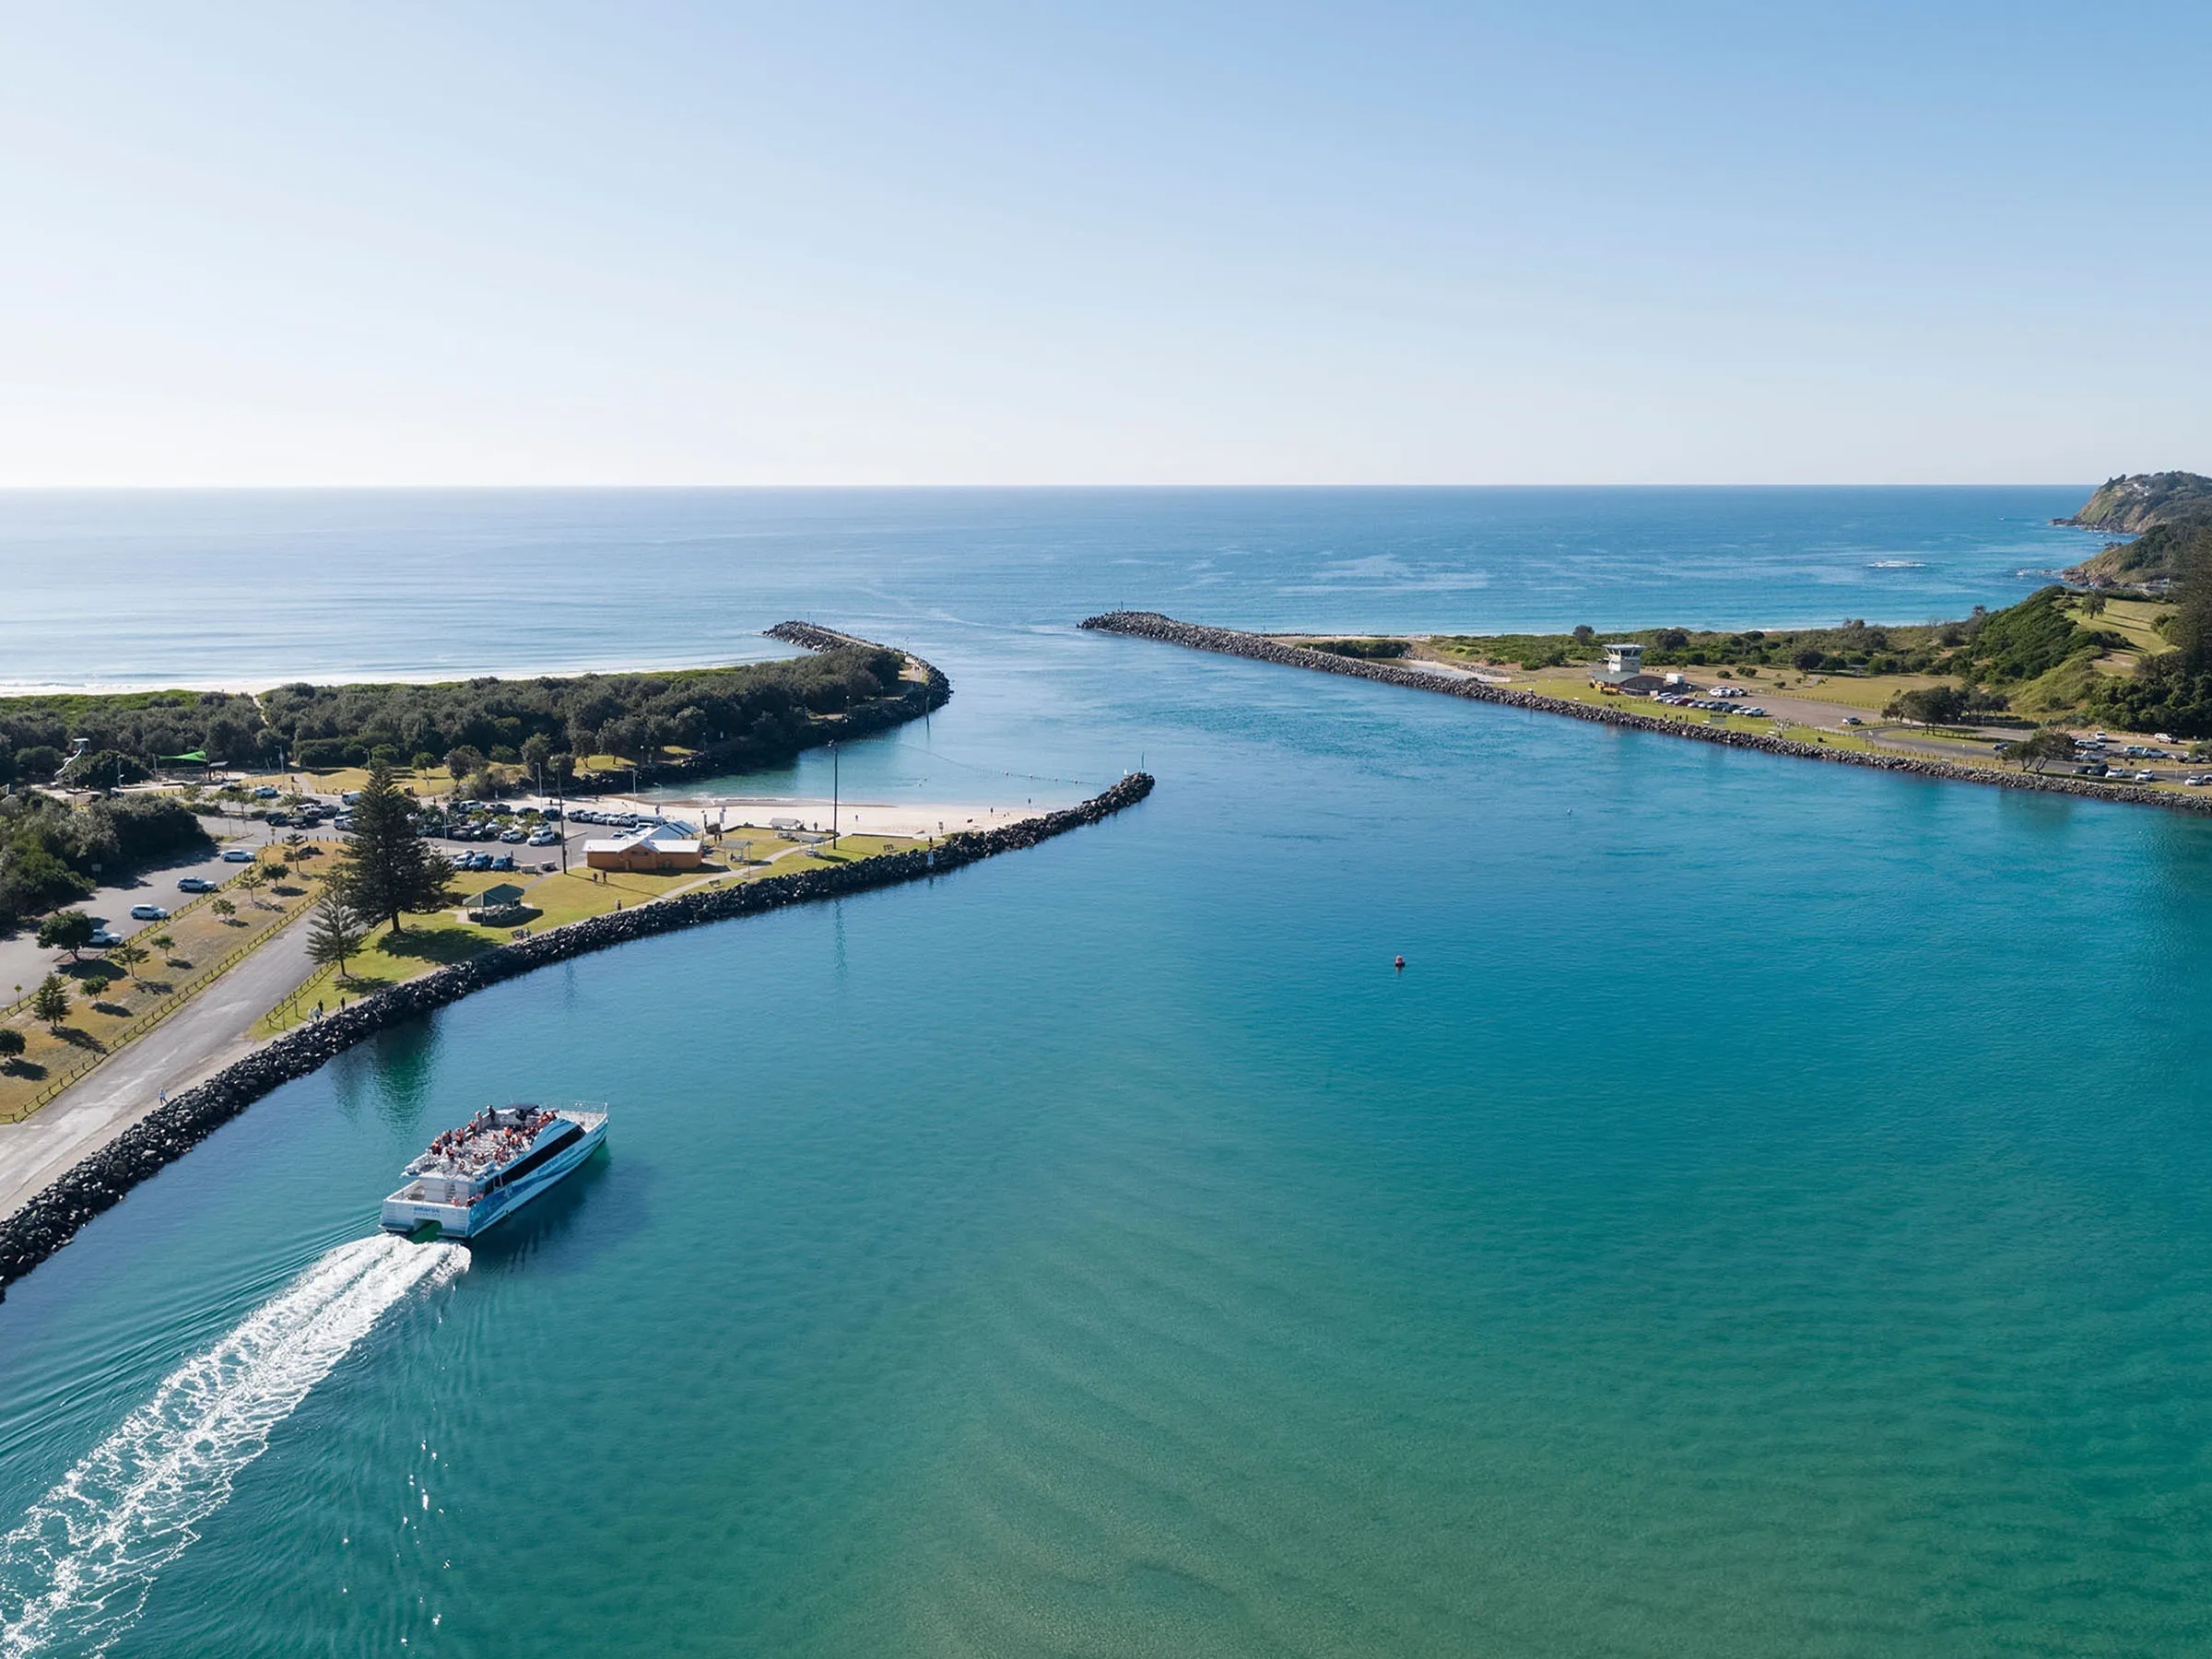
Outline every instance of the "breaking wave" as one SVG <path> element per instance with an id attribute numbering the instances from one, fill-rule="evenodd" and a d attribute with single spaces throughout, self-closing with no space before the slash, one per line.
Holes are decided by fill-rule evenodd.
<path id="1" fill-rule="evenodd" d="M 273 1431 L 388 1310 L 417 1288 L 448 1281 L 468 1264 L 465 1248 L 381 1236 L 337 1246 L 216 1344 L 167 1376 L 154 1394 L 37 1502 L 0 1543 L 0 1659 L 28 1659 L 61 1647 L 86 1654 L 103 1652 L 135 1622 L 157 1577 L 199 1536 L 194 1528 L 228 1502 L 236 1477 L 265 1449 Z"/>

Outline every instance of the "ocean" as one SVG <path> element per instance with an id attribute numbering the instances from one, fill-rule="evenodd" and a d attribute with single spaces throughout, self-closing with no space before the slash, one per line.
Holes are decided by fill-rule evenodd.
<path id="1" fill-rule="evenodd" d="M 929 883 L 632 945 L 490 990 L 278 1091 L 99 1220 L 0 1305 L 0 1655 L 913 1653 L 1959 1654 L 2183 1652 L 2206 1645 L 2212 1488 L 2212 1125 L 2200 1104 L 2212 826 L 2158 813 L 1798 764 L 1074 630 L 1080 616 L 1118 603 L 1235 625 L 1398 629 L 1918 619 L 2014 599 L 2095 542 L 2046 525 L 2087 491 L 2083 490 L 1098 492 L 0 498 L 0 678 L 159 684 L 732 659 L 787 614 L 912 645 L 954 678 L 946 710 L 845 753 L 847 787 L 1081 794 L 1142 761 L 1159 789 L 1111 823 Z M 375 1204 L 422 1142 L 488 1099 L 608 1099 L 609 1155 L 465 1256 L 371 1240 Z"/>

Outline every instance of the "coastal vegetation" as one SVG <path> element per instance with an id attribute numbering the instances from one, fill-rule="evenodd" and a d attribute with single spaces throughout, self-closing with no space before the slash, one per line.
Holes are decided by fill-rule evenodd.
<path id="1" fill-rule="evenodd" d="M 372 763 L 430 768 L 465 750 L 488 761 L 520 766 L 533 748 L 542 767 L 565 757 L 604 755 L 647 765 L 668 748 L 713 749 L 741 765 L 783 757 L 806 745 L 814 723 L 900 690 L 905 658 L 878 645 L 841 644 L 799 658 L 715 668 L 418 684 L 286 685 L 259 695 L 170 690 L 105 696 L 82 694 L 0 698 L 0 783 L 65 782 L 110 786 L 144 777 L 165 759 L 199 755 L 210 765 L 244 769 L 290 764 L 317 771 Z M 65 768 L 65 754 L 79 742 L 86 756 Z"/>
<path id="2" fill-rule="evenodd" d="M 2156 525 L 2212 513 L 2212 477 L 2179 470 L 2116 477 L 2099 487 L 2083 508 L 2065 523 L 2084 528 L 2130 534 L 2141 533 Z"/>
<path id="3" fill-rule="evenodd" d="M 1524 670 L 1602 664 L 1608 641 L 1638 643 L 1646 667 L 1724 667 L 1755 678 L 1762 669 L 1862 676 L 1954 676 L 1970 684 L 2018 685 L 2049 674 L 2071 661 L 2126 648 L 2129 641 L 2117 632 L 2082 625 L 2071 609 L 2069 590 L 2055 584 L 2001 612 L 1977 607 L 1964 619 L 1919 625 L 1876 626 L 1855 619 L 1830 628 L 1771 630 L 1695 630 L 1680 628 L 1650 628 L 1603 633 L 1584 626 L 1569 634 L 1440 635 L 1429 642 L 1441 652 L 1492 665 L 1518 664 Z"/>
<path id="4" fill-rule="evenodd" d="M 2160 586 L 2179 580 L 2191 544 L 2212 536 L 2212 478 L 2186 471 L 2118 477 L 2100 488 L 2067 524 L 2131 535 L 2133 540 L 2110 544 L 2095 556 L 2065 572 L 2068 581 L 2091 587 Z"/>
<path id="5" fill-rule="evenodd" d="M 1389 638 L 1365 639 L 1319 639 L 1305 641 L 1309 648 L 1342 656 L 1375 660 L 1386 660 L 1406 657 L 1412 647 L 1407 640 Z"/>
<path id="6" fill-rule="evenodd" d="M 2212 737 L 2212 526 L 2190 538 L 2178 562 L 2173 609 L 2161 617 L 2159 628 L 2171 643 L 2171 650 L 2145 654 L 2130 676 L 2100 679 L 2088 702 L 2100 718 L 2131 730 L 2162 730 L 2180 737 Z"/>
<path id="7" fill-rule="evenodd" d="M 33 792 L 0 796 L 0 931 L 19 925 L 26 918 L 91 894 L 95 868 L 114 873 L 159 856 L 205 850 L 213 842 L 197 817 L 174 796 L 132 795 L 97 799 L 80 806 Z"/>

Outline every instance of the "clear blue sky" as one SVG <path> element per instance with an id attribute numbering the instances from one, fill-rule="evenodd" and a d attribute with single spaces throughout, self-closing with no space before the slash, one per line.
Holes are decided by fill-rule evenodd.
<path id="1" fill-rule="evenodd" d="M 0 27 L 0 484 L 2071 481 L 2175 465 L 2211 470 L 2212 6 L 2004 5 L 1029 6 L 145 6 L 7 5 Z"/>

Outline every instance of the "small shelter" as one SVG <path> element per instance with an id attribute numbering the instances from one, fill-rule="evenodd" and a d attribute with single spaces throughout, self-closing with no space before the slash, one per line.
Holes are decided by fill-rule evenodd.
<path id="1" fill-rule="evenodd" d="M 497 921 L 522 909 L 525 890 L 518 885 L 502 883 L 492 886 L 477 895 L 470 912 L 473 919 L 483 921 Z"/>

